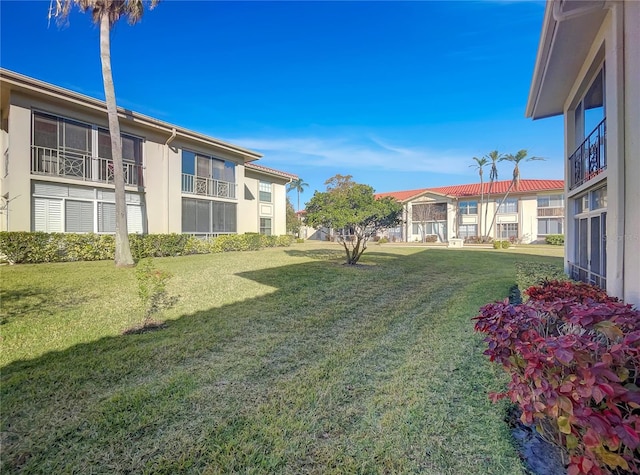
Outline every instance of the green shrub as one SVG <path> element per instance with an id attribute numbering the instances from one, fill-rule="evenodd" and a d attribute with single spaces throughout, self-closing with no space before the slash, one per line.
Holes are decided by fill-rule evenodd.
<path id="1" fill-rule="evenodd" d="M 172 277 L 171 273 L 165 270 L 161 270 L 154 267 L 152 258 L 147 258 L 138 262 L 135 273 L 138 284 L 138 294 L 144 308 L 143 320 L 142 324 L 143 328 L 153 322 L 153 316 L 162 310 L 171 306 L 173 302 L 166 290 L 167 281 Z"/>
<path id="2" fill-rule="evenodd" d="M 388 238 L 384 237 L 382 237 L 377 241 L 379 245 L 380 244 L 384 244 L 389 242 Z"/>
<path id="3" fill-rule="evenodd" d="M 265 247 L 276 247 L 277 245 L 278 240 L 278 236 L 274 235 L 270 235 L 268 236 L 262 236 L 262 245 Z"/>
<path id="4" fill-rule="evenodd" d="M 503 240 L 501 243 L 502 250 L 503 249 L 508 249 L 510 247 L 511 243 L 509 240 Z"/>
<path id="5" fill-rule="evenodd" d="M 548 281 L 570 281 L 569 277 L 564 272 L 563 268 L 559 265 L 542 263 L 524 262 L 518 262 L 515 264 L 516 270 L 516 283 L 521 292 L 524 294 L 524 291 L 533 286 L 540 285 Z"/>
<path id="6" fill-rule="evenodd" d="M 545 238 L 545 242 L 550 245 L 564 245 L 564 235 L 562 234 L 556 234 L 552 235 L 547 235 Z"/>
<path id="7" fill-rule="evenodd" d="M 502 241 L 498 240 L 494 240 L 492 244 L 493 245 L 493 249 L 501 249 L 502 247 Z"/>
<path id="8" fill-rule="evenodd" d="M 305 242 L 305 239 L 301 238 L 296 238 L 295 241 L 296 243 L 301 244 Z"/>
<path id="9" fill-rule="evenodd" d="M 24 232 L 0 232 L 0 258 L 12 263 L 31 263 L 106 260 L 113 259 L 115 252 L 115 239 L 113 235 L 91 234 Z M 209 240 L 202 240 L 188 234 L 154 234 L 146 235 L 130 234 L 129 238 L 132 255 L 136 261 L 151 257 L 162 257 L 234 251 L 257 250 L 267 247 L 290 246 L 295 238 L 291 235 L 267 236 L 256 233 L 248 233 L 244 235 L 222 235 Z"/>
<path id="10" fill-rule="evenodd" d="M 276 242 L 276 246 L 279 247 L 288 247 L 292 245 L 294 241 L 301 243 L 304 243 L 304 239 L 297 239 L 292 235 L 279 235 L 281 236 L 277 236 Z"/>

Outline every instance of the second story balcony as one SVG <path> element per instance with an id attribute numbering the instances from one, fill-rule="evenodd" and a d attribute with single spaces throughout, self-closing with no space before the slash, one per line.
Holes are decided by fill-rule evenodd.
<path id="1" fill-rule="evenodd" d="M 569 158 L 569 190 L 573 189 L 592 179 L 606 169 L 607 165 L 606 152 L 606 119 L 603 119 L 575 151 Z"/>
<path id="2" fill-rule="evenodd" d="M 53 176 L 77 180 L 112 184 L 114 179 L 114 167 L 113 160 L 93 156 L 85 152 L 71 149 L 56 149 L 37 146 L 31 146 L 31 174 Z M 133 162 L 123 161 L 123 168 L 125 185 L 134 186 L 143 186 L 143 179 L 142 166 Z"/>
<path id="3" fill-rule="evenodd" d="M 236 199 L 237 197 L 237 186 L 235 183 L 187 174 L 182 173 L 182 192 L 187 193 L 219 198 Z"/>

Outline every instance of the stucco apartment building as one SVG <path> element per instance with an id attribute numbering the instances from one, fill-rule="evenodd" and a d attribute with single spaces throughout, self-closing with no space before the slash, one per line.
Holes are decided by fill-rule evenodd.
<path id="1" fill-rule="evenodd" d="M 597 1 L 553 0 L 547 2 L 540 41 L 526 112 L 527 117 L 535 119 L 563 115 L 565 143 L 565 193 L 567 200 L 565 261 L 567 271 L 573 278 L 596 284 L 628 303 L 640 305 L 640 1 Z"/>
<path id="2" fill-rule="evenodd" d="M 484 204 L 482 200 L 481 185 L 478 183 L 384 193 L 376 194 L 378 198 L 392 196 L 403 205 L 403 224 L 394 230 L 388 230 L 389 238 L 407 242 L 422 241 L 427 236 L 436 236 L 437 242 L 445 242 L 454 237 L 465 239 L 488 235 L 495 239 L 515 240 L 522 243 L 543 242 L 547 234 L 564 234 L 564 180 L 538 180 L 522 179 L 518 187 L 510 187 L 512 181 L 497 181 L 492 184 L 488 206 L 486 202 L 490 187 L 489 183 L 484 183 Z M 485 211 L 488 217 L 485 230 Z M 495 214 L 495 223 L 491 225 Z"/>
<path id="3" fill-rule="evenodd" d="M 96 99 L 0 68 L 1 123 L 0 142 L 0 231 L 86 232 L 111 233 L 115 231 L 115 212 L 112 159 L 105 102 Z M 186 233 L 202 236 L 214 236 L 220 234 L 254 232 L 278 235 L 286 233 L 286 184 L 298 176 L 255 164 L 261 155 L 253 151 L 124 109 L 119 109 L 122 139 L 129 233 Z"/>

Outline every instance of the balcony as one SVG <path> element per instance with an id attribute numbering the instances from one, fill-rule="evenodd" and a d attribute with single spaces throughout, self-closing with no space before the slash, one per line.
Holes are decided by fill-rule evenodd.
<path id="1" fill-rule="evenodd" d="M 31 174 L 60 177 L 77 180 L 112 184 L 114 179 L 114 167 L 113 160 L 91 156 L 85 152 L 68 149 L 54 149 L 38 146 L 31 146 Z M 136 186 L 143 186 L 142 166 L 134 163 L 125 161 L 123 167 L 125 185 Z"/>
<path id="2" fill-rule="evenodd" d="M 605 170 L 607 166 L 606 155 L 606 119 L 603 119 L 577 149 L 569 158 L 569 189 L 571 190 L 579 186 L 593 178 Z"/>
<path id="3" fill-rule="evenodd" d="M 564 207 L 539 207 L 537 210 L 537 217 L 564 217 Z"/>
<path id="4" fill-rule="evenodd" d="M 182 192 L 187 193 L 220 198 L 237 199 L 237 195 L 236 191 L 237 185 L 234 183 L 187 174 L 182 174 Z"/>

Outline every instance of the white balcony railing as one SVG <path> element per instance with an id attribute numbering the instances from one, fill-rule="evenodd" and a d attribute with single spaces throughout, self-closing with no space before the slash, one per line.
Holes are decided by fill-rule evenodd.
<path id="1" fill-rule="evenodd" d="M 237 185 L 234 183 L 186 174 L 182 174 L 182 192 L 187 193 L 222 198 L 236 199 L 237 195 L 236 191 Z"/>
<path id="2" fill-rule="evenodd" d="M 106 183 L 113 183 L 114 175 L 114 169 L 113 160 L 99 157 L 93 157 L 85 152 L 67 149 L 55 149 L 38 146 L 32 146 L 31 153 L 31 173 L 35 174 L 61 177 L 86 181 Z M 134 163 L 124 161 L 123 166 L 125 185 L 138 186 L 143 186 L 142 173 L 142 166 Z"/>

